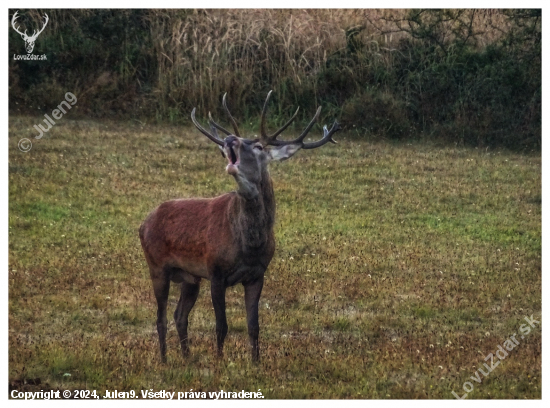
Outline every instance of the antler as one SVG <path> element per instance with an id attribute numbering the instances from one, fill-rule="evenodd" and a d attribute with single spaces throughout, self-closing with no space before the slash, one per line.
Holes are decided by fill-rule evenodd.
<path id="1" fill-rule="evenodd" d="M 340 125 L 336 120 L 329 131 L 326 125 L 323 128 L 324 134 L 323 138 L 316 142 L 302 144 L 302 149 L 311 149 L 319 147 L 329 142 L 334 144 L 338 143 L 332 139 L 332 135 L 339 130 L 342 130 Z"/>
<path id="2" fill-rule="evenodd" d="M 212 125 L 216 128 L 220 130 L 226 134 L 227 135 L 231 135 L 231 132 L 224 128 L 220 125 L 215 122 L 212 117 L 210 111 L 208 115 L 209 116 L 209 120 L 211 124 Z"/>
<path id="3" fill-rule="evenodd" d="M 40 33 L 44 30 L 49 20 L 49 18 L 46 12 L 44 16 L 45 20 L 44 24 L 41 30 L 36 33 L 36 30 L 33 30 L 33 35 L 29 38 L 33 39 L 36 39 Z"/>
<path id="4" fill-rule="evenodd" d="M 26 29 L 24 33 L 20 31 L 19 31 L 18 27 L 15 26 L 15 23 L 18 17 L 18 15 L 17 17 L 18 11 L 16 11 L 13 16 L 12 19 L 11 23 L 13 28 L 16 32 L 22 36 L 27 37 L 26 31 Z"/>
<path id="5" fill-rule="evenodd" d="M 262 112 L 260 128 L 261 140 L 262 144 L 266 145 L 281 146 L 292 144 L 297 144 L 301 145 L 303 149 L 311 149 L 319 147 L 330 141 L 332 143 L 336 144 L 337 142 L 332 139 L 332 135 L 339 130 L 342 130 L 339 124 L 336 120 L 329 131 L 326 125 L 323 127 L 324 133 L 323 138 L 316 142 L 308 143 L 303 142 L 304 139 L 318 119 L 321 111 L 321 107 L 318 108 L 315 115 L 308 125 L 303 131 L 298 138 L 291 141 L 286 141 L 276 140 L 277 136 L 281 133 L 293 122 L 297 115 L 299 110 L 299 107 L 289 121 L 279 129 L 271 136 L 266 135 L 265 122 L 267 107 L 272 91 L 270 91 L 267 96 Z"/>
<path id="6" fill-rule="evenodd" d="M 216 125 L 212 120 L 209 122 L 212 133 L 210 133 L 202 127 L 198 121 L 196 120 L 195 115 L 196 108 L 194 108 L 191 114 L 191 117 L 192 121 L 198 130 L 206 136 L 211 140 L 217 144 L 224 147 L 224 143 L 221 139 L 217 133 L 216 128 L 220 125 Z M 209 117 L 211 118 L 211 116 L 209 113 Z"/>
<path id="7" fill-rule="evenodd" d="M 263 144 L 266 145 L 272 144 L 272 141 L 279 142 L 275 140 L 277 136 L 281 133 L 293 122 L 297 115 L 299 111 L 299 106 L 294 115 L 290 119 L 287 123 L 286 123 L 279 129 L 273 134 L 270 136 L 267 135 L 265 122 L 268 104 L 270 98 L 272 93 L 271 89 L 266 98 L 262 112 L 261 118 L 260 129 L 260 139 Z"/>
<path id="8" fill-rule="evenodd" d="M 262 141 L 266 141 L 270 139 L 267 135 L 265 125 L 265 121 L 267 110 L 269 100 L 273 91 L 271 89 L 267 95 L 262 111 L 260 126 L 260 137 Z"/>
<path id="9" fill-rule="evenodd" d="M 231 114 L 227 106 L 226 97 L 227 97 L 227 93 L 225 93 L 223 97 L 222 102 L 224 108 L 228 116 L 235 132 L 235 136 L 241 137 L 240 136 L 240 135 L 237 124 L 235 120 Z M 220 130 L 224 131 L 226 129 L 222 130 L 219 126 L 217 126 Z"/>
<path id="10" fill-rule="evenodd" d="M 199 131 L 205 135 L 211 140 L 221 146 L 224 146 L 224 142 L 218 134 L 216 129 L 220 130 L 227 135 L 231 135 L 232 133 L 214 121 L 210 112 L 208 114 L 209 119 L 209 123 L 212 133 L 209 132 L 201 126 L 195 118 L 195 114 L 196 108 L 194 108 L 191 114 L 192 121 Z M 231 114 L 227 106 L 227 93 L 225 93 L 222 100 L 223 107 L 228 115 L 236 136 L 240 137 L 240 135 L 237 124 L 235 120 Z"/>
<path id="11" fill-rule="evenodd" d="M 299 107 L 287 123 L 286 123 L 273 134 L 269 136 L 266 131 L 266 116 L 268 103 L 272 93 L 271 90 L 267 96 L 262 111 L 260 127 L 260 137 L 259 141 L 264 145 L 281 146 L 293 144 L 298 144 L 303 149 L 311 149 L 319 147 L 329 142 L 336 144 L 337 142 L 331 137 L 334 133 L 341 129 L 340 125 L 336 120 L 329 131 L 326 125 L 323 128 L 323 138 L 315 142 L 309 143 L 304 143 L 303 141 L 320 116 L 321 110 L 321 106 L 317 109 L 316 113 L 310 122 L 300 135 L 294 140 L 288 141 L 276 140 L 277 136 L 285 130 L 294 120 L 299 112 Z M 195 117 L 196 108 L 194 108 L 191 114 L 191 118 L 197 129 L 211 140 L 220 146 L 224 146 L 224 142 L 218 134 L 216 128 L 227 135 L 231 135 L 232 133 L 214 121 L 210 112 L 208 114 L 211 132 L 209 132 L 201 126 Z M 222 103 L 225 110 L 228 115 L 235 132 L 235 136 L 241 137 L 235 120 L 229 111 L 226 100 L 227 98 L 227 92 L 223 97 Z"/>

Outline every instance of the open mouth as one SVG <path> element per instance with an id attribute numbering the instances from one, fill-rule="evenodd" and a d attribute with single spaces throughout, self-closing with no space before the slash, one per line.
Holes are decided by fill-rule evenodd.
<path id="1" fill-rule="evenodd" d="M 236 164 L 238 159 L 237 158 L 237 154 L 236 154 L 234 149 L 230 146 L 229 148 L 228 157 L 230 164 L 234 165 Z"/>
<path id="2" fill-rule="evenodd" d="M 226 171 L 230 174 L 236 174 L 238 171 L 239 160 L 238 149 L 234 149 L 232 145 L 226 145 L 225 150 L 228 161 L 229 162 L 226 168 Z"/>

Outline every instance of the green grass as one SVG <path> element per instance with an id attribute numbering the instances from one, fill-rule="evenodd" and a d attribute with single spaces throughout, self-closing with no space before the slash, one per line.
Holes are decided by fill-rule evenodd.
<path id="1" fill-rule="evenodd" d="M 206 280 L 190 317 L 191 356 L 181 358 L 174 322 L 169 319 L 167 366 L 160 363 L 155 323 L 156 306 L 137 232 L 142 219 L 162 201 L 177 197 L 214 196 L 234 189 L 234 180 L 224 172 L 225 163 L 216 147 L 194 129 L 163 126 L 142 128 L 133 123 L 62 120 L 26 154 L 17 150 L 18 139 L 34 135 L 32 127 L 39 118 L 11 116 L 9 128 L 9 375 L 11 386 L 19 390 L 62 389 L 130 390 L 211 391 L 262 391 L 267 398 L 453 398 L 451 390 L 463 395 L 462 386 L 507 337 L 517 332 L 524 316 L 541 316 L 541 156 L 422 143 L 366 142 L 338 133 L 339 144 L 299 153 L 291 160 L 271 166 L 277 199 L 276 254 L 268 270 L 260 305 L 262 360 L 258 366 L 252 365 L 248 354 L 243 289 L 239 285 L 227 291 L 228 334 L 224 360 L 214 358 L 214 315 Z M 541 398 L 541 330 L 535 328 L 481 384 L 466 398 Z M 172 285 L 169 307 L 170 317 L 177 301 L 177 285 Z"/>

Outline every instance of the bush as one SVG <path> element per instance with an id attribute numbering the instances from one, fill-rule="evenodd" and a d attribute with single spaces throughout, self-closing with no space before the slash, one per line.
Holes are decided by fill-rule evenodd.
<path id="1" fill-rule="evenodd" d="M 540 148 L 541 132 L 541 10 L 392 10 L 384 13 L 374 10 L 48 10 L 50 24 L 39 38 L 34 53 L 47 53 L 48 61 L 9 61 L 10 112 L 49 112 L 68 90 L 78 96 L 79 111 L 87 116 L 132 118 L 186 123 L 194 106 L 203 119 L 209 110 L 217 117 L 224 118 L 220 103 L 223 92 L 229 92 L 229 106 L 240 123 L 256 126 L 265 96 L 270 89 L 275 90 L 269 118 L 273 128 L 287 121 L 298 105 L 301 109 L 296 126 L 300 127 L 309 120 L 318 105 L 324 106 L 321 121 L 327 123 L 338 118 L 347 129 L 356 129 L 361 134 L 401 139 L 421 134 L 434 135 L 454 143 L 515 148 Z M 29 28 L 40 24 L 43 12 L 21 12 L 21 25 Z M 14 30 L 10 30 L 10 55 L 24 52 L 21 39 Z"/>

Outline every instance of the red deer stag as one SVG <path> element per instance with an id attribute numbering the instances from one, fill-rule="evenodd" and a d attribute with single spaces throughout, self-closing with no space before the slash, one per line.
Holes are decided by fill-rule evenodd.
<path id="1" fill-rule="evenodd" d="M 188 316 L 198 297 L 201 278 L 211 280 L 211 296 L 216 318 L 217 351 L 219 356 L 223 356 L 223 344 L 228 330 L 225 306 L 225 293 L 227 287 L 240 283 L 244 286 L 248 331 L 254 361 L 259 360 L 259 343 L 258 305 L 263 285 L 264 274 L 274 254 L 275 246 L 273 227 L 275 215 L 275 201 L 272 183 L 268 170 L 268 162 L 285 160 L 293 155 L 300 149 L 312 149 L 322 146 L 328 142 L 336 143 L 331 136 L 341 128 L 336 120 L 329 131 L 325 125 L 323 138 L 315 142 L 304 143 L 304 139 L 319 117 L 321 108 L 319 107 L 314 117 L 298 138 L 291 141 L 277 140 L 277 136 L 285 130 L 297 116 L 298 110 L 287 123 L 269 137 L 266 131 L 266 113 L 271 90 L 266 99 L 261 116 L 260 137 L 251 139 L 242 138 L 236 123 L 227 106 L 225 93 L 222 104 L 234 130 L 233 134 L 215 122 L 209 113 L 210 132 L 204 129 L 195 118 L 195 108 L 191 114 L 191 119 L 199 131 L 220 147 L 222 154 L 228 161 L 226 171 L 236 179 L 238 190 L 213 198 L 178 199 L 165 202 L 151 212 L 140 227 L 140 239 L 149 268 L 155 296 L 158 304 L 157 324 L 162 362 L 166 361 L 167 304 L 170 282 L 181 283 L 181 294 L 174 316 L 183 355 L 189 354 L 188 337 Z M 227 135 L 223 141 L 218 134 L 217 129 Z"/>

